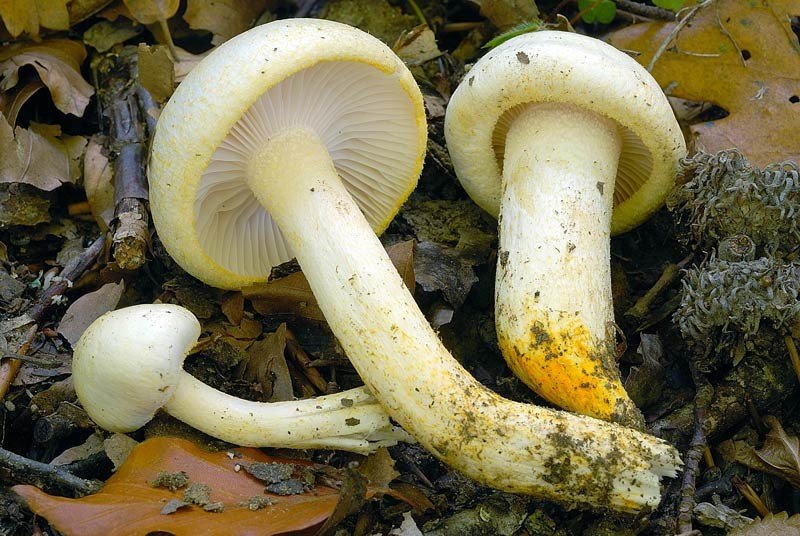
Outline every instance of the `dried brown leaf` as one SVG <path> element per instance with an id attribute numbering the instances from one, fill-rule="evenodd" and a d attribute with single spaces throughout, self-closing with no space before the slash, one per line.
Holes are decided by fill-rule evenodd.
<path id="1" fill-rule="evenodd" d="M 419 65 L 438 57 L 442 54 L 437 45 L 435 34 L 426 24 L 422 24 L 401 35 L 392 47 L 395 53 L 405 62 L 410 65 Z"/>
<path id="2" fill-rule="evenodd" d="M 535 2 L 528 0 L 480 0 L 476 2 L 480 5 L 480 12 L 485 17 L 497 28 L 504 31 L 522 23 L 536 20 L 539 13 Z"/>
<path id="3" fill-rule="evenodd" d="M 0 111 L 7 119 L 10 125 L 15 125 L 17 121 L 17 117 L 22 106 L 37 92 L 45 86 L 39 79 L 30 79 L 25 82 L 20 83 L 13 89 L 0 94 Z"/>
<path id="4" fill-rule="evenodd" d="M 91 211 L 97 223 L 101 230 L 107 231 L 114 216 L 115 206 L 113 171 L 109 159 L 103 153 L 103 145 L 94 138 L 89 140 L 84 158 L 84 188 Z"/>
<path id="5" fill-rule="evenodd" d="M 294 397 L 291 378 L 284 354 L 286 346 L 286 325 L 282 323 L 275 332 L 267 334 L 263 339 L 252 344 L 247 351 L 247 357 L 239 364 L 238 376 L 248 381 L 257 382 L 261 387 L 265 401 L 274 402 L 290 400 Z"/>
<path id="6" fill-rule="evenodd" d="M 60 111 L 81 117 L 95 90 L 80 74 L 81 65 L 86 58 L 86 50 L 81 42 L 63 39 L 56 39 L 36 43 L 16 43 L 0 48 L 0 90 L 5 91 L 17 85 L 19 81 L 19 71 L 21 67 L 28 65 L 32 67 L 50 92 L 54 103 Z"/>
<path id="7" fill-rule="evenodd" d="M 361 510 L 367 499 L 367 479 L 356 471 L 351 469 L 345 469 L 342 473 L 342 478 L 339 498 L 333 512 L 316 534 L 315 536 L 326 536 L 333 533 L 333 529 L 337 526 L 349 515 L 357 513 Z"/>
<path id="8" fill-rule="evenodd" d="M 140 34 L 143 30 L 141 26 L 132 24 L 131 20 L 119 19 L 115 21 L 100 21 L 89 28 L 83 35 L 83 42 L 100 52 L 106 52 L 116 45 L 124 42 Z"/>
<path id="9" fill-rule="evenodd" d="M 64 182 L 71 182 L 77 167 L 70 150 L 79 146 L 71 143 L 67 145 L 57 138 L 37 133 L 34 129 L 25 129 L 21 127 L 13 128 L 0 113 L 0 183 L 25 183 L 47 192 L 58 187 Z M 73 137 L 78 139 L 85 141 L 82 137 Z"/>
<path id="10" fill-rule="evenodd" d="M 728 536 L 800 536 L 800 515 L 794 515 L 790 518 L 786 512 L 782 512 L 777 514 L 771 514 L 762 519 L 759 519 L 744 527 L 734 529 L 728 533 Z"/>
<path id="11" fill-rule="evenodd" d="M 94 291 L 82 296 L 70 305 L 59 324 L 57 330 L 74 346 L 87 327 L 98 318 L 104 314 L 115 309 L 124 290 L 124 281 L 119 283 L 109 283 Z"/>
<path id="12" fill-rule="evenodd" d="M 242 290 L 243 296 L 250 301 L 257 312 L 265 316 L 281 314 L 288 314 L 315 321 L 325 321 L 324 316 L 318 306 L 312 290 L 302 272 L 295 273 L 265 283 L 253 285 Z M 404 283 L 413 293 L 414 287 L 414 268 L 413 241 L 407 241 L 387 247 L 387 253 L 403 279 Z"/>
<path id="13" fill-rule="evenodd" d="M 161 20 L 166 20 L 173 16 L 177 11 L 180 4 L 179 0 L 123 0 L 125 5 L 136 20 L 143 24 L 152 24 Z"/>
<path id="14" fill-rule="evenodd" d="M 266 0 L 188 0 L 186 10 L 183 17 L 192 29 L 209 30 L 213 35 L 212 44 L 217 45 L 252 27 L 257 18 L 266 10 L 267 4 Z"/>
<path id="15" fill-rule="evenodd" d="M 770 426 L 770 430 L 766 436 L 762 448 L 755 451 L 755 455 L 762 461 L 774 469 L 774 473 L 791 483 L 795 487 L 800 488 L 800 439 L 796 436 L 789 436 L 782 427 L 779 421 L 773 416 L 767 416 L 764 420 Z"/>
<path id="16" fill-rule="evenodd" d="M 471 256 L 460 250 L 432 242 L 420 242 L 417 246 L 414 260 L 416 280 L 426 292 L 441 291 L 446 300 L 455 308 L 461 307 L 473 285 L 478 281 L 473 268 L 475 263 Z"/>
<path id="17" fill-rule="evenodd" d="M 403 281 L 413 295 L 415 289 L 414 260 L 414 240 L 408 240 L 391 245 L 385 249 L 387 254 L 403 280 Z"/>
<path id="18" fill-rule="evenodd" d="M 42 27 L 54 30 L 68 30 L 70 23 L 69 15 L 66 5 L 68 0 L 0 0 L 0 16 L 8 31 L 13 38 L 27 32 L 32 38 L 37 38 Z"/>
<path id="19" fill-rule="evenodd" d="M 372 487 L 381 492 L 385 493 L 389 491 L 389 484 L 401 474 L 395 469 L 395 462 L 386 448 L 380 448 L 366 458 L 357 469 L 359 473 L 366 477 Z"/>
<path id="20" fill-rule="evenodd" d="M 172 60 L 167 47 L 159 45 L 151 46 L 141 43 L 138 47 L 138 58 L 139 82 L 152 96 L 157 102 L 166 102 L 172 94 L 175 86 L 174 69 Z"/>
<path id="21" fill-rule="evenodd" d="M 241 292 L 234 292 L 226 295 L 222 300 L 221 307 L 222 312 L 230 323 L 234 325 L 239 325 L 244 316 L 244 298 Z"/>

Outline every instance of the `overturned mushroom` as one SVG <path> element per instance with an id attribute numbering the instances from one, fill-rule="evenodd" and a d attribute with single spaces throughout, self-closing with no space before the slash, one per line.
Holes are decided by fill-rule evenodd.
<path id="1" fill-rule="evenodd" d="M 292 19 L 259 26 L 223 44 L 200 63 L 182 83 L 163 110 L 153 144 L 149 170 L 153 215 L 160 237 L 173 257 L 190 273 L 209 284 L 233 289 L 267 278 L 272 265 L 295 255 L 331 328 L 367 386 L 391 416 L 437 457 L 482 483 L 505 490 L 532 494 L 562 502 L 633 511 L 659 502 L 659 477 L 674 474 L 680 462 L 676 450 L 661 440 L 621 426 L 506 400 L 486 389 L 452 358 L 420 311 L 375 234 L 384 227 L 416 183 L 425 151 L 426 129 L 421 95 L 408 69 L 383 44 L 363 32 L 331 21 Z"/>
<path id="2" fill-rule="evenodd" d="M 348 450 L 365 454 L 379 447 L 392 445 L 409 438 L 403 431 L 392 426 L 388 416 L 366 389 L 362 388 L 305 400 L 268 403 L 247 401 L 221 392 L 201 382 L 183 370 L 182 363 L 200 335 L 200 325 L 192 313 L 178 305 L 157 304 L 127 307 L 105 314 L 90 325 L 74 347 L 73 375 L 76 392 L 85 410 L 96 423 L 109 431 L 130 432 L 146 424 L 161 407 L 174 417 L 214 437 L 239 445 L 296 448 L 326 448 Z"/>
<path id="3" fill-rule="evenodd" d="M 566 409 L 635 426 L 643 426 L 642 416 L 622 386 L 614 358 L 614 330 L 610 269 L 610 235 L 633 229 L 662 204 L 673 183 L 679 159 L 686 153 L 683 138 L 668 102 L 655 80 L 633 59 L 601 41 L 573 33 L 545 31 L 517 36 L 494 49 L 474 65 L 452 96 L 444 123 L 447 143 L 457 175 L 474 202 L 499 218 L 500 247 L 495 298 L 498 341 L 507 361 L 515 373 L 542 396 Z"/>

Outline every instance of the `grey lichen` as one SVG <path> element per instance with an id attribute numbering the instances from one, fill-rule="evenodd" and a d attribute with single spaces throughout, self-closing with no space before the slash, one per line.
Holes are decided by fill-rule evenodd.
<path id="1" fill-rule="evenodd" d="M 714 154 L 698 153 L 681 161 L 681 173 L 686 182 L 676 190 L 669 202 L 673 209 L 678 209 L 686 217 L 693 241 L 701 247 L 710 249 L 718 240 L 734 235 L 746 235 L 768 254 L 791 251 L 800 244 L 800 176 L 796 162 L 772 163 L 762 170 L 751 166 L 745 157 L 736 150 L 727 150 Z"/>
<path id="2" fill-rule="evenodd" d="M 734 335 L 726 338 L 732 342 L 738 334 L 745 340 L 754 336 L 763 321 L 769 321 L 777 330 L 800 317 L 800 262 L 786 262 L 770 257 L 764 257 L 753 260 L 730 261 L 713 257 L 688 271 L 683 280 L 683 297 L 674 318 L 682 333 L 688 340 L 710 348 L 712 341 L 723 341 L 725 333 Z"/>

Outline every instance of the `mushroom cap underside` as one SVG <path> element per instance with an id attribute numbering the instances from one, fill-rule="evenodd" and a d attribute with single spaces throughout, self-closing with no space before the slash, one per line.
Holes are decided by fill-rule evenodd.
<path id="1" fill-rule="evenodd" d="M 383 231 L 415 186 L 422 166 L 427 136 L 422 96 L 409 70 L 386 45 L 363 31 L 336 22 L 314 19 L 289 19 L 262 25 L 239 35 L 212 51 L 181 83 L 160 115 L 149 163 L 150 196 L 154 221 L 167 251 L 185 270 L 212 286 L 237 289 L 267 279 L 272 267 L 294 258 L 277 225 L 247 187 L 245 171 L 252 152 L 264 146 L 270 137 L 291 128 L 306 128 L 316 133 L 327 147 L 339 175 L 375 232 Z"/>
<path id="2" fill-rule="evenodd" d="M 454 167 L 460 181 L 474 201 L 497 218 L 500 209 L 502 168 L 506 134 L 510 125 L 524 107 L 541 103 L 562 103 L 576 105 L 616 121 L 623 142 L 614 195 L 615 208 L 612 219 L 611 233 L 616 234 L 635 228 L 661 205 L 673 185 L 679 159 L 685 155 L 685 141 L 667 99 L 658 84 L 646 70 L 626 54 L 599 40 L 572 33 L 553 31 L 541 31 L 522 35 L 507 41 L 489 52 L 473 66 L 452 96 L 446 113 L 445 134 Z"/>
<path id="3" fill-rule="evenodd" d="M 135 430 L 146 424 L 171 397 L 181 372 L 184 359 L 199 337 L 201 330 L 199 323 L 192 313 L 180 306 L 167 304 L 147 304 L 128 307 L 104 314 L 88 327 L 75 346 L 72 363 L 74 384 L 79 400 L 92 419 L 104 429 L 117 432 L 127 432 Z"/>

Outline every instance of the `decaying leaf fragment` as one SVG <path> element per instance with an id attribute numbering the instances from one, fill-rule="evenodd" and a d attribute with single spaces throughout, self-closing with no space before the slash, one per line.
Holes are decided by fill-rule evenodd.
<path id="1" fill-rule="evenodd" d="M 698 148 L 710 152 L 737 147 L 754 165 L 763 166 L 769 163 L 800 159 L 800 149 L 796 142 L 796 133 L 800 127 L 798 83 L 800 79 L 800 46 L 791 26 L 793 16 L 800 12 L 800 0 L 772 0 L 768 2 L 747 2 L 739 0 L 716 0 L 698 10 L 690 21 L 675 35 L 676 22 L 653 22 L 633 25 L 613 33 L 608 41 L 616 47 L 635 53 L 637 61 L 644 65 L 651 65 L 655 53 L 664 42 L 673 37 L 650 71 L 669 95 L 689 100 L 710 102 L 726 110 L 730 116 L 692 125 Z"/>
<path id="2" fill-rule="evenodd" d="M 789 436 L 775 417 L 769 415 L 764 419 L 770 428 L 761 449 L 754 451 L 757 457 L 773 469 L 773 473 L 789 482 L 794 486 L 800 489 L 800 439 L 796 436 Z"/>
<path id="3" fill-rule="evenodd" d="M 0 0 L 0 16 L 11 37 L 15 37 L 27 32 L 33 39 L 37 38 L 41 27 L 56 30 L 65 30 L 69 28 L 70 18 L 66 5 L 69 0 Z"/>
<path id="4" fill-rule="evenodd" d="M 70 305 L 60 322 L 57 329 L 72 345 L 76 343 L 87 327 L 95 320 L 105 313 L 114 309 L 117 305 L 124 290 L 124 281 L 119 283 L 108 283 L 97 290 L 83 295 Z"/>
<path id="5" fill-rule="evenodd" d="M 790 518 L 786 512 L 782 512 L 777 514 L 769 514 L 765 518 L 757 520 L 750 524 L 744 527 L 735 529 L 729 532 L 727 536 L 800 536 L 800 515 L 794 515 Z"/>
<path id="6" fill-rule="evenodd" d="M 144 24 L 152 24 L 162 20 L 168 19 L 176 13 L 180 4 L 179 0 L 123 0 L 125 5 L 136 20 Z"/>
<path id="7" fill-rule="evenodd" d="M 60 128 L 56 126 L 31 124 L 31 128 L 27 129 L 20 127 L 13 128 L 0 113 L 0 183 L 24 183 L 45 191 L 51 191 L 65 182 L 71 182 L 80 175 L 79 163 L 87 140 L 80 136 L 70 136 L 60 137 Z"/>
<path id="8" fill-rule="evenodd" d="M 86 50 L 82 43 L 65 39 L 56 39 L 35 43 L 16 43 L 0 48 L 0 90 L 5 91 L 18 85 L 20 68 L 27 65 L 33 67 L 41 80 L 47 87 L 57 108 L 63 112 L 81 117 L 94 91 L 92 87 L 82 76 L 80 72 L 81 65 L 86 58 Z"/>
<path id="9" fill-rule="evenodd" d="M 536 4 L 533 0 L 472 0 L 480 6 L 480 12 L 484 16 L 495 26 L 499 29 L 505 31 L 516 25 L 537 19 L 539 13 Z"/>
<path id="10" fill-rule="evenodd" d="M 188 0 L 186 10 L 183 17 L 192 29 L 209 30 L 213 35 L 212 44 L 217 45 L 250 28 L 267 7 L 267 0 Z"/>

